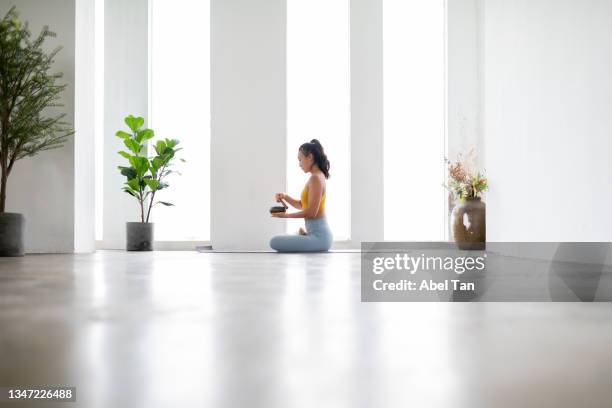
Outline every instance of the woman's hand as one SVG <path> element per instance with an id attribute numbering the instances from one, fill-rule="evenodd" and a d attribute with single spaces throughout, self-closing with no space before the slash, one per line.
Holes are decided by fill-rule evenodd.
<path id="1" fill-rule="evenodd" d="M 302 209 L 302 204 L 300 200 L 297 200 L 289 196 L 288 194 L 284 193 L 276 193 L 275 196 L 275 200 L 278 202 L 282 202 L 287 203 L 296 209 Z"/>
<path id="2" fill-rule="evenodd" d="M 276 213 L 271 213 L 272 218 L 273 217 L 280 218 L 287 218 L 287 214 L 284 212 L 280 212 Z"/>

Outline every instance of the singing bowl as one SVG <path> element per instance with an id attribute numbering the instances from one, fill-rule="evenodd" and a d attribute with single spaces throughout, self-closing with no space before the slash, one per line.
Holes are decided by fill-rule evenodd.
<path id="1" fill-rule="evenodd" d="M 286 212 L 286 208 L 283 206 L 274 206 L 270 208 L 270 213 L 282 213 Z"/>

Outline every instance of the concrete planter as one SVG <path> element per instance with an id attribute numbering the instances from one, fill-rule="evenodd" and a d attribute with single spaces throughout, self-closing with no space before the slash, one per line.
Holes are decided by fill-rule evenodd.
<path id="1" fill-rule="evenodd" d="M 9 257 L 24 256 L 24 235 L 25 219 L 23 215 L 18 213 L 0 213 L 0 257 Z"/>
<path id="2" fill-rule="evenodd" d="M 126 222 L 126 251 L 153 251 L 154 233 L 154 223 L 130 222 Z"/>

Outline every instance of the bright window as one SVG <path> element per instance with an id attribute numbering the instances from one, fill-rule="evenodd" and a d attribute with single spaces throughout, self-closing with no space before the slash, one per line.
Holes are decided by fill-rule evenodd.
<path id="1" fill-rule="evenodd" d="M 331 163 L 330 174 L 326 189 L 326 214 L 335 240 L 345 240 L 350 238 L 350 191 L 349 98 L 349 0 L 287 0 L 287 75 L 288 179 L 287 193 L 298 200 L 308 176 L 299 168 L 297 159 L 298 149 L 301 144 L 316 138 L 321 142 Z M 288 232 L 295 232 L 303 224 L 303 220 L 288 220 Z"/>
<path id="2" fill-rule="evenodd" d="M 444 181 L 445 127 L 445 85 L 444 0 L 383 0 L 384 151 L 384 240 L 443 240 L 445 236 L 445 191 L 441 185 Z"/>
<path id="3" fill-rule="evenodd" d="M 210 232 L 210 35 L 210 2 L 205 0 L 151 0 L 151 88 L 151 126 L 155 131 L 157 137 L 178 139 L 183 150 L 179 155 L 188 161 L 177 165 L 176 169 L 183 174 L 169 177 L 170 188 L 158 194 L 160 200 L 172 202 L 176 207 L 156 206 L 152 212 L 156 237 L 160 241 L 178 241 L 209 240 Z"/>

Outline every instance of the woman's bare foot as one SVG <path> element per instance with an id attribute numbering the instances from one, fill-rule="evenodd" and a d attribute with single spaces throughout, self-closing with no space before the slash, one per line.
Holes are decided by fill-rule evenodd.
<path id="1" fill-rule="evenodd" d="M 307 233 L 302 226 L 301 228 L 300 226 L 299 232 L 298 230 L 299 235 L 307 235 Z"/>

